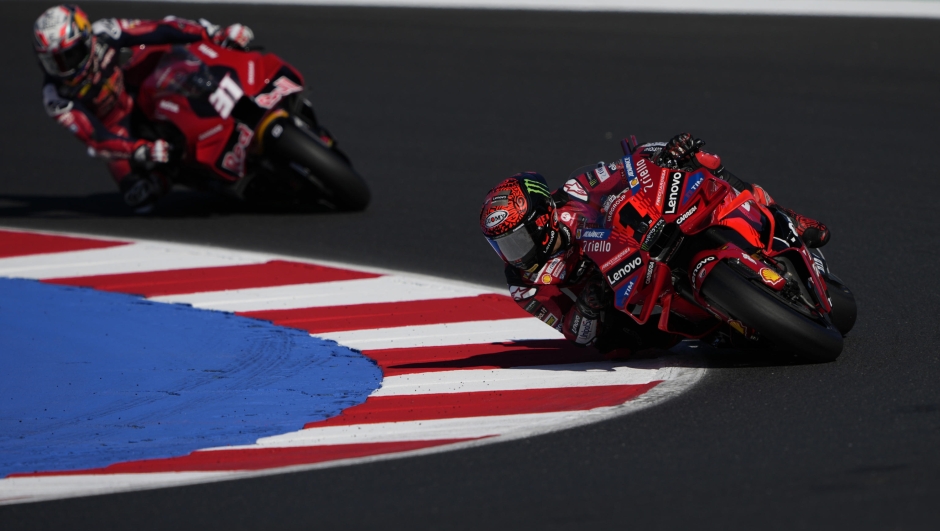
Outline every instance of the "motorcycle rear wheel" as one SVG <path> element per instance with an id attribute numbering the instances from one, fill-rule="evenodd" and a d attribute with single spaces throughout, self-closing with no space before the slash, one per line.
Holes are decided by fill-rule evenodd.
<path id="1" fill-rule="evenodd" d="M 265 154 L 281 162 L 296 165 L 310 172 L 304 176 L 318 191 L 322 199 L 343 211 L 361 211 L 367 207 L 371 198 L 370 190 L 365 182 L 343 158 L 325 145 L 316 136 L 301 120 L 290 117 L 276 119 L 268 128 L 264 138 Z"/>
<path id="2" fill-rule="evenodd" d="M 759 332 L 763 338 L 769 339 L 779 349 L 794 352 L 804 359 L 814 362 L 831 362 L 838 358 L 843 348 L 842 334 L 834 326 L 811 320 L 769 291 L 745 278 L 726 263 L 720 261 L 706 279 L 701 289 L 703 296 L 733 317 Z"/>

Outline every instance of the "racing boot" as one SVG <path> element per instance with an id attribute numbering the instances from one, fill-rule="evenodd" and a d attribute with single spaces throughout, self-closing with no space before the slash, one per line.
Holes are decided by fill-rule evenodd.
<path id="1" fill-rule="evenodd" d="M 799 214 L 774 202 L 774 201 L 764 189 L 758 185 L 751 185 L 753 195 L 757 198 L 759 202 L 766 206 L 774 206 L 784 212 L 794 223 L 794 227 L 801 238 L 806 245 L 811 248 L 818 248 L 827 244 L 830 238 L 830 233 L 827 227 L 823 223 L 808 217 Z"/>

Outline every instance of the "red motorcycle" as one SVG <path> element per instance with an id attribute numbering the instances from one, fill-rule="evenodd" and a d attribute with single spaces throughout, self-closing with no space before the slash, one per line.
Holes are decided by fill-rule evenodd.
<path id="1" fill-rule="evenodd" d="M 163 169 L 172 182 L 204 190 L 220 191 L 252 202 L 302 205 L 323 204 L 341 210 L 362 210 L 369 204 L 370 193 L 366 183 L 353 169 L 347 157 L 338 149 L 331 135 L 318 124 L 312 106 L 302 95 L 304 80 L 299 72 L 274 54 L 234 50 L 206 42 L 183 45 L 159 45 L 134 48 L 124 67 L 126 84 L 136 93 L 135 128 L 142 138 L 165 138 L 173 147 L 173 161 Z"/>
<path id="2" fill-rule="evenodd" d="M 821 251 L 805 247 L 789 218 L 778 209 L 761 205 L 749 191 L 739 192 L 704 168 L 673 169 L 657 165 L 649 154 L 637 150 L 635 141 L 622 143 L 625 155 L 622 161 L 626 183 L 610 177 L 603 165 L 575 177 L 584 190 L 590 190 L 587 212 L 597 212 L 593 219 L 587 216 L 575 235 L 587 257 L 599 268 L 613 292 L 613 307 L 641 325 L 653 321 L 660 330 L 689 338 L 709 338 L 738 347 L 756 345 L 787 349 L 813 361 L 832 361 L 842 353 L 844 335 L 852 329 L 857 315 L 854 296 L 839 278 L 832 274 Z"/>

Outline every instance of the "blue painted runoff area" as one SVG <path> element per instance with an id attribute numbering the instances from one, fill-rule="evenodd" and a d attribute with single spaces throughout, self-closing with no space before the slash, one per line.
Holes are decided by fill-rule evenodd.
<path id="1" fill-rule="evenodd" d="M 381 371 L 374 362 L 357 352 L 301 331 L 231 314 L 153 302 L 134 296 L 45 284 L 33 280 L 0 279 L 0 478 L 12 473 L 102 467 L 116 462 L 183 455 L 200 448 L 254 443 L 257 438 L 301 429 L 305 423 L 335 416 L 346 408 L 359 404 L 382 383 Z"/>

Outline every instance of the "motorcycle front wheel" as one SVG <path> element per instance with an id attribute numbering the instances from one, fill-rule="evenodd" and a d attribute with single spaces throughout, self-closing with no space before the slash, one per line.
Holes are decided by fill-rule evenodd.
<path id="1" fill-rule="evenodd" d="M 830 362 L 838 358 L 843 348 L 842 334 L 832 324 L 814 321 L 792 307 L 789 302 L 782 299 L 773 292 L 747 279 L 725 262 L 719 262 L 706 279 L 701 289 L 703 296 L 709 301 L 724 310 L 727 314 L 759 332 L 762 338 L 769 339 L 777 348 L 795 353 L 812 362 Z"/>
<path id="2" fill-rule="evenodd" d="M 302 120 L 292 117 L 282 117 L 274 120 L 265 132 L 263 142 L 265 155 L 278 162 L 289 166 L 300 174 L 316 188 L 319 197 L 339 210 L 348 211 L 362 211 L 368 206 L 371 196 L 368 186 L 345 159 L 325 145 L 306 125 Z"/>

